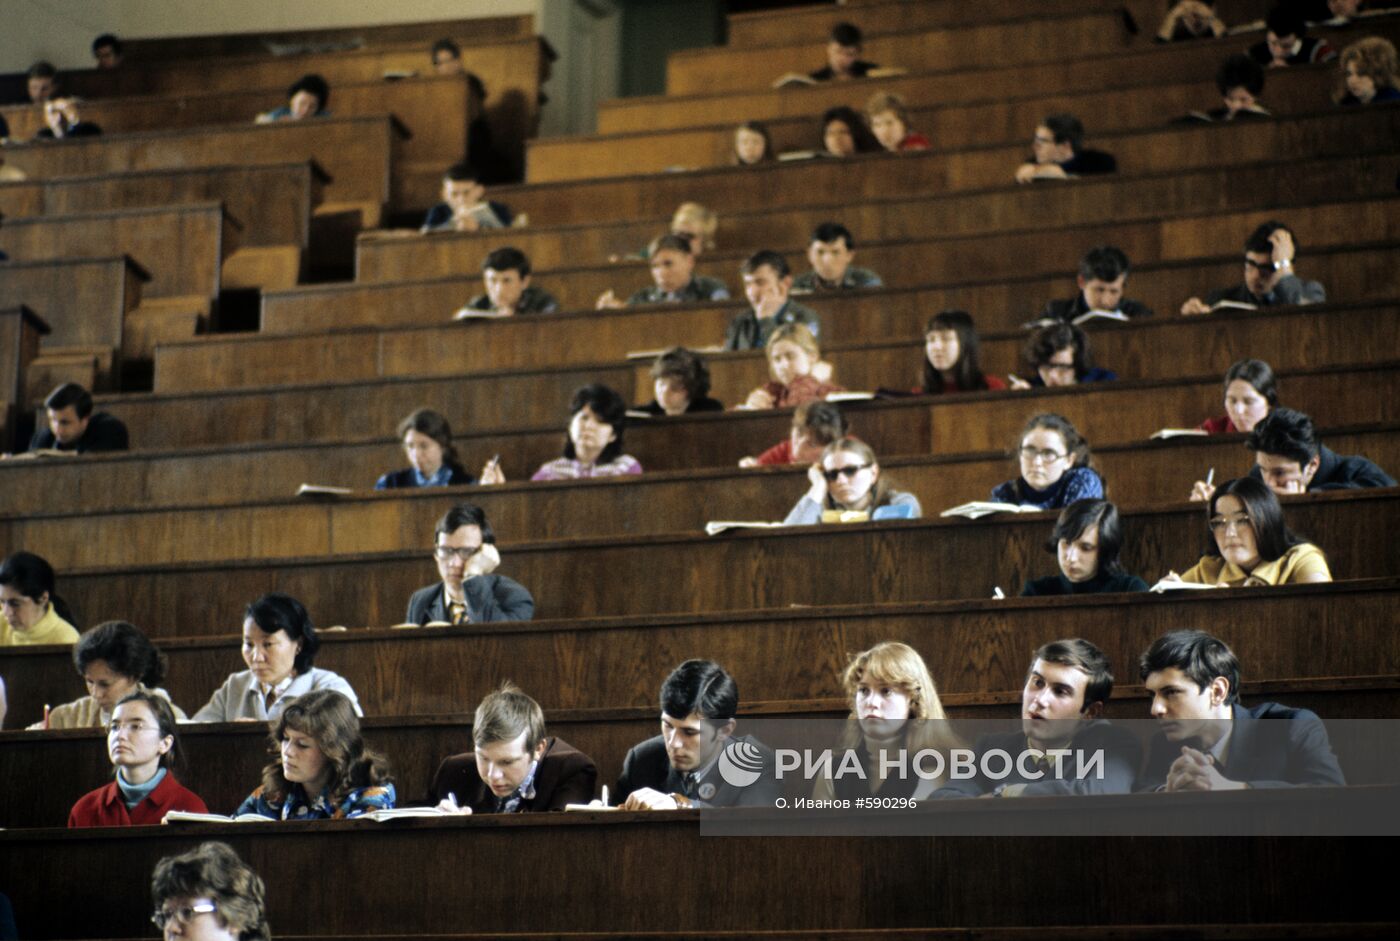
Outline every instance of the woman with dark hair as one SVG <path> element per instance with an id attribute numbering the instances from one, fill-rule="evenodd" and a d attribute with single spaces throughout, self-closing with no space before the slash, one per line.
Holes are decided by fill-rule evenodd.
<path id="1" fill-rule="evenodd" d="M 247 606 L 243 628 L 242 654 L 248 669 L 230 675 L 205 706 L 191 718 L 196 722 L 264 721 L 276 717 L 291 700 L 316 690 L 327 689 L 344 694 L 358 715 L 360 709 L 356 695 L 345 679 L 333 672 L 312 666 L 320 644 L 309 615 L 302 604 L 290 596 L 274 593 L 265 595 Z"/>
<path id="2" fill-rule="evenodd" d="M 35 554 L 22 551 L 6 557 L 0 566 L 0 645 L 73 644 L 79 639 L 78 632 L 71 622 L 71 613 L 55 593 L 55 574 L 48 562 Z"/>
<path id="3" fill-rule="evenodd" d="M 382 475 L 374 486 L 376 490 L 418 487 L 430 487 L 470 485 L 478 481 L 464 469 L 452 443 L 452 433 L 447 419 L 438 412 L 422 407 L 401 421 L 396 433 L 412 466 Z"/>
<path id="4" fill-rule="evenodd" d="M 742 166 L 751 166 L 775 160 L 771 140 L 771 135 L 766 125 L 757 121 L 746 121 L 736 128 L 734 142 L 734 164 Z"/>
<path id="5" fill-rule="evenodd" d="M 1004 390 L 1007 386 L 999 377 L 984 375 L 979 365 L 980 344 L 972 317 L 967 312 L 959 310 L 947 310 L 933 316 L 928 322 L 925 332 L 925 355 L 922 367 L 922 385 L 914 391 L 923 394 L 934 394 L 986 390 Z"/>
<path id="6" fill-rule="evenodd" d="M 623 398 L 611 388 L 596 383 L 581 388 L 575 392 L 570 408 L 571 417 L 562 457 L 542 465 L 532 477 L 532 481 L 549 481 L 642 474 L 642 466 L 634 457 L 623 453 L 623 435 L 626 407 Z"/>
<path id="7" fill-rule="evenodd" d="M 1032 367 L 1033 373 L 1029 381 L 1012 377 L 1011 385 L 1013 389 L 1067 386 L 1089 382 L 1117 380 L 1116 372 L 1092 366 L 1088 338 L 1083 330 L 1073 324 L 1061 323 L 1044 327 L 1031 336 L 1027 343 L 1024 354 L 1026 362 Z"/>
<path id="8" fill-rule="evenodd" d="M 860 153 L 877 153 L 885 150 L 858 112 L 847 106 L 838 106 L 827 110 L 822 117 L 823 141 L 823 155 L 831 157 L 845 157 Z"/>
<path id="9" fill-rule="evenodd" d="M 322 688 L 299 697 L 284 709 L 279 718 L 270 723 L 270 752 L 274 760 L 264 768 L 262 783 L 242 804 L 237 814 L 255 814 L 273 819 L 351 819 L 369 811 L 393 808 L 396 796 L 386 760 L 365 747 L 354 703 L 334 690 Z"/>
<path id="10" fill-rule="evenodd" d="M 895 489 L 889 480 L 883 477 L 873 450 L 858 438 L 842 438 L 825 447 L 819 462 L 808 470 L 809 489 L 784 519 L 784 525 L 808 525 L 823 522 L 920 518 L 923 512 L 915 495 Z"/>
<path id="11" fill-rule="evenodd" d="M 211 841 L 180 855 L 163 858 L 156 866 L 152 878 L 153 922 L 166 939 L 181 938 L 191 941 L 270 941 L 271 935 L 265 912 L 265 893 L 263 880 L 224 842 Z"/>
<path id="12" fill-rule="evenodd" d="M 151 694 L 170 702 L 169 693 L 157 687 L 166 673 L 166 657 L 135 626 L 123 621 L 109 621 L 84 632 L 73 649 L 72 657 L 75 668 L 86 684 L 89 695 L 54 708 L 45 722 L 31 724 L 30 729 L 106 728 L 110 722 L 115 705 L 132 693 Z M 186 714 L 171 702 L 171 708 L 178 721 L 186 721 Z"/>
<path id="13" fill-rule="evenodd" d="M 171 770 L 176 754 L 177 737 L 175 716 L 166 699 L 148 692 L 139 691 L 122 698 L 113 711 L 107 737 L 109 757 L 115 768 L 114 781 L 81 797 L 70 811 L 68 827 L 155 825 L 161 823 L 166 813 L 173 810 L 201 813 L 209 812 L 203 800 L 179 784 Z"/>
<path id="14" fill-rule="evenodd" d="M 1261 360 L 1246 359 L 1235 362 L 1227 371 L 1224 378 L 1224 403 L 1226 414 L 1202 422 L 1199 427 L 1210 435 L 1249 432 L 1279 404 L 1276 378 L 1269 364 Z"/>
<path id="15" fill-rule="evenodd" d="M 1088 444 L 1066 418 L 1054 413 L 1045 413 L 1032 417 L 1023 429 L 1017 449 L 1021 476 L 996 486 L 992 492 L 992 501 L 1035 507 L 1043 510 L 1060 509 L 1084 498 L 1100 498 L 1104 496 L 1103 482 L 1091 466 L 1091 456 Z"/>
<path id="16" fill-rule="evenodd" d="M 1229 481 L 1217 488 L 1208 503 L 1207 524 L 1212 538 L 1205 554 L 1196 565 L 1179 576 L 1179 581 L 1225 587 L 1249 587 L 1333 581 L 1325 556 L 1319 548 L 1294 534 L 1286 527 L 1282 508 L 1275 494 L 1261 481 L 1247 476 Z M 1175 578 L 1174 573 L 1163 580 L 1169 582 Z"/>
<path id="17" fill-rule="evenodd" d="M 1148 585 L 1143 579 L 1125 572 L 1118 561 L 1122 535 L 1119 513 L 1113 503 L 1100 499 L 1086 499 L 1073 502 L 1061 512 L 1046 548 L 1057 555 L 1061 574 L 1026 581 L 1021 596 L 1058 595 L 1148 591 Z"/>
<path id="18" fill-rule="evenodd" d="M 650 369 L 655 396 L 652 402 L 638 407 L 637 411 L 657 416 L 673 416 L 691 413 L 724 411 L 724 405 L 709 395 L 711 385 L 710 372 L 703 358 L 691 350 L 677 346 L 659 355 Z"/>

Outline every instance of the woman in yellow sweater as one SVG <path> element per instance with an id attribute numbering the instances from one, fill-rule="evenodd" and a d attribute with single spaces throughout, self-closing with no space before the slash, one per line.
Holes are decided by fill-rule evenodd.
<path id="1" fill-rule="evenodd" d="M 1230 481 L 1216 490 L 1209 503 L 1207 520 L 1214 544 L 1197 564 L 1180 576 L 1181 581 L 1228 587 L 1248 587 L 1319 582 L 1330 582 L 1332 578 L 1323 551 L 1291 532 L 1285 525 L 1282 508 L 1275 494 L 1261 481 L 1245 477 Z"/>
<path id="2" fill-rule="evenodd" d="M 21 551 L 8 556 L 0 566 L 0 645 L 72 644 L 78 640 L 78 631 L 61 614 L 67 607 L 56 607 L 54 592 L 55 575 L 49 563 L 37 555 Z"/>

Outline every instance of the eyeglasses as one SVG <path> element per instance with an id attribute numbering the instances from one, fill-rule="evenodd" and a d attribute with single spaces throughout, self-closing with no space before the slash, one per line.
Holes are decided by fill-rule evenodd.
<path id="1" fill-rule="evenodd" d="M 849 480 L 854 478 L 859 472 L 872 466 L 871 464 L 860 464 L 856 465 L 850 465 L 835 469 L 824 470 L 823 474 L 828 483 L 835 483 L 839 477 L 844 476 Z"/>
<path id="2" fill-rule="evenodd" d="M 217 912 L 217 906 L 214 902 L 207 900 L 199 900 L 188 906 L 171 909 L 159 909 L 152 914 L 151 921 L 158 929 L 163 931 L 168 923 L 173 921 L 186 925 L 195 915 Z"/>
<path id="3" fill-rule="evenodd" d="M 1252 526 L 1252 522 L 1246 515 L 1232 518 L 1216 517 L 1209 519 L 1209 527 L 1213 533 L 1222 534 L 1232 529 L 1237 532 Z"/>
<path id="4" fill-rule="evenodd" d="M 441 561 L 449 561 L 454 555 L 459 559 L 465 562 L 481 551 L 484 544 L 471 547 L 456 548 L 444 546 L 436 546 L 433 555 Z"/>
<path id="5" fill-rule="evenodd" d="M 1055 451 L 1038 449 L 1030 446 L 1024 446 L 1019 449 L 1020 459 L 1030 462 L 1054 463 L 1068 456 Z"/>
<path id="6" fill-rule="evenodd" d="M 1052 145 L 1056 143 L 1054 136 L 1044 136 L 1037 134 L 1033 136 L 1033 143 Z"/>

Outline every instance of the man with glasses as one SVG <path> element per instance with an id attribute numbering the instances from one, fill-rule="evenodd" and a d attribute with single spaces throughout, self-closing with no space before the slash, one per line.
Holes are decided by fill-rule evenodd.
<path id="1" fill-rule="evenodd" d="M 265 891 L 263 880 L 242 861 L 230 846 L 222 842 L 208 841 L 181 855 L 165 857 L 156 866 L 150 883 L 155 909 L 151 920 L 166 938 L 203 939 L 266 939 L 272 937 L 265 911 Z"/>
<path id="2" fill-rule="evenodd" d="M 1017 182 L 1026 183 L 1049 179 L 1064 180 L 1086 175 L 1112 173 L 1117 171 L 1116 159 L 1109 153 L 1082 147 L 1085 130 L 1081 121 L 1072 114 L 1049 115 L 1034 131 L 1031 157 L 1016 170 L 1014 175 Z"/>
<path id="3" fill-rule="evenodd" d="M 1209 292 L 1204 301 L 1197 297 L 1190 298 L 1180 307 L 1183 315 L 1208 314 L 1222 301 L 1257 307 L 1319 303 L 1326 301 L 1326 291 L 1319 282 L 1302 280 L 1293 266 L 1297 250 L 1293 233 L 1280 221 L 1268 221 L 1257 227 L 1245 242 L 1244 279 L 1242 284 Z"/>
<path id="4" fill-rule="evenodd" d="M 442 581 L 416 591 L 409 600 L 406 621 L 418 625 L 530 620 L 534 612 L 534 602 L 529 590 L 505 576 L 491 574 L 501 561 L 493 533 L 482 510 L 471 503 L 458 503 L 437 522 L 433 554 Z"/>

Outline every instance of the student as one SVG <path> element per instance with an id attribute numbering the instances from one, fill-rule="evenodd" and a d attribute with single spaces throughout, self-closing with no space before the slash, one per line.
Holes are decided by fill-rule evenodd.
<path id="1" fill-rule="evenodd" d="M 836 222 L 825 222 L 818 225 L 811 235 L 807 257 L 813 269 L 794 278 L 791 290 L 793 294 L 803 294 L 883 287 L 882 279 L 875 272 L 852 265 L 854 254 L 853 236 L 845 226 Z"/>
<path id="2" fill-rule="evenodd" d="M 805 324 L 793 323 L 778 327 L 769 338 L 766 348 L 771 380 L 751 392 L 741 409 L 766 409 L 791 407 L 810 401 L 825 399 L 830 393 L 844 391 L 841 386 L 823 381 L 815 375 L 821 360 L 818 344 Z"/>
<path id="3" fill-rule="evenodd" d="M 92 122 L 83 120 L 79 111 L 79 104 L 76 98 L 63 96 L 50 98 L 44 105 L 44 116 L 46 126 L 36 133 L 36 140 L 51 140 L 101 135 L 102 131 L 98 125 Z"/>
<path id="4" fill-rule="evenodd" d="M 1140 577 L 1126 573 L 1117 559 L 1123 538 L 1118 510 L 1113 504 L 1103 499 L 1081 499 L 1070 504 L 1060 514 L 1046 548 L 1056 554 L 1061 574 L 1027 581 L 1020 595 L 1029 596 L 1140 592 L 1149 590 L 1147 583 Z"/>
<path id="5" fill-rule="evenodd" d="M 1214 490 L 1207 506 L 1207 522 L 1212 541 L 1199 562 L 1176 578 L 1170 573 L 1165 580 L 1227 587 L 1248 587 L 1333 581 L 1323 551 L 1294 534 L 1286 528 L 1282 509 L 1274 492 L 1257 479 L 1246 477 L 1229 481 Z"/>
<path id="6" fill-rule="evenodd" d="M 1035 130 L 1033 141 L 1033 153 L 1030 159 L 1016 170 L 1014 175 L 1017 182 L 1024 183 L 1048 179 L 1067 179 L 1080 176 L 1117 172 L 1116 158 L 1106 152 L 1082 148 L 1084 129 L 1082 122 L 1072 114 L 1049 115 Z"/>
<path id="7" fill-rule="evenodd" d="M 123 63 L 124 47 L 120 40 L 114 35 L 110 33 L 105 33 L 98 36 L 92 41 L 91 48 L 92 55 L 96 63 L 97 68 L 101 70 L 111 70 L 119 68 Z"/>
<path id="8" fill-rule="evenodd" d="M 277 717 L 296 698 L 320 690 L 334 691 L 345 696 L 358 715 L 360 711 L 357 697 L 347 681 L 334 672 L 313 667 L 320 642 L 306 609 L 299 601 L 285 594 L 269 593 L 248 605 L 242 628 L 242 656 L 248 669 L 230 675 L 190 721 L 199 722 L 263 721 Z"/>
<path id="9" fill-rule="evenodd" d="M 1305 20 L 1310 26 L 1345 26 L 1359 16 L 1366 15 L 1362 9 L 1365 5 L 1365 0 L 1304 0 L 1303 9 Z M 1380 9 L 1377 13 L 1388 12 Z"/>
<path id="10" fill-rule="evenodd" d="M 822 522 L 850 522 L 846 514 L 859 514 L 861 520 L 916 519 L 922 516 L 921 504 L 913 494 L 896 489 L 889 479 L 883 477 L 873 450 L 859 439 L 843 438 L 827 446 L 823 451 L 820 461 L 808 469 L 809 489 L 784 519 L 784 525 L 810 525 Z"/>
<path id="11" fill-rule="evenodd" d="M 1040 315 L 1042 319 L 1070 322 L 1092 311 L 1103 311 L 1121 314 L 1131 319 L 1150 317 L 1154 311 L 1140 302 L 1125 298 L 1124 293 L 1130 266 L 1126 253 L 1111 245 L 1101 245 L 1090 249 L 1081 259 L 1077 277 L 1078 293 L 1071 299 L 1049 301 Z"/>
<path id="12" fill-rule="evenodd" d="M 1141 746 L 1133 732 L 1113 726 L 1101 716 L 1115 682 L 1108 659 L 1097 646 L 1078 637 L 1050 642 L 1034 651 L 1021 697 L 1021 731 L 983 735 L 975 745 L 977 777 L 956 779 L 934 794 L 935 798 L 1053 796 L 1131 793 L 1141 760 Z M 986 774 L 982 756 L 995 749 L 1013 757 L 1007 777 L 995 780 Z M 1080 759 L 1102 754 L 1101 769 L 1078 777 Z"/>
<path id="13" fill-rule="evenodd" d="M 766 450 L 756 457 L 751 456 L 740 459 L 739 466 L 745 468 L 793 464 L 813 464 L 819 461 L 826 446 L 848 434 L 849 423 L 837 404 L 820 401 L 810 401 L 800 405 L 795 409 L 788 438 Z"/>
<path id="14" fill-rule="evenodd" d="M 948 310 L 935 315 L 929 321 L 925 330 L 925 342 L 921 384 L 914 391 L 919 394 L 934 395 L 948 393 L 1006 389 L 1006 384 L 999 377 L 984 374 L 979 366 L 980 344 L 972 318 L 966 311 Z"/>
<path id="15" fill-rule="evenodd" d="M 1343 49 L 1340 57 L 1341 83 L 1337 97 L 1339 103 L 1345 105 L 1359 105 L 1400 100 L 1400 67 L 1395 46 L 1389 41 L 1380 37 L 1367 37 L 1352 43 Z"/>
<path id="16" fill-rule="evenodd" d="M 737 685 L 718 663 L 694 658 L 681 664 L 667 677 L 660 691 L 661 734 L 635 745 L 625 757 L 623 769 L 610 798 L 625 810 L 652 810 L 746 806 L 772 807 L 779 794 L 772 751 L 752 737 L 735 735 L 739 697 Z M 762 766 L 759 779 L 745 788 L 730 785 L 719 772 L 718 765 L 722 753 L 731 743 L 756 756 Z"/>
<path id="17" fill-rule="evenodd" d="M 276 820 L 352 819 L 370 811 L 394 808 L 396 795 L 387 760 L 367 748 L 361 735 L 358 708 L 348 698 L 329 688 L 306 693 L 290 703 L 270 725 L 270 750 L 276 758 L 264 768 L 261 784 L 241 803 L 236 815 L 255 814 Z"/>
<path id="18" fill-rule="evenodd" d="M 158 825 L 169 811 L 175 810 L 198 813 L 209 813 L 203 800 L 178 782 L 171 770 L 175 758 L 177 741 L 176 718 L 167 699 L 149 692 L 134 691 L 121 699 L 113 709 L 107 734 L 108 755 L 115 769 L 114 781 L 83 796 L 71 809 L 67 824 L 69 828 Z"/>
<path id="19" fill-rule="evenodd" d="M 685 240 L 690 248 L 691 255 L 698 259 L 705 251 L 715 249 L 715 236 L 718 226 L 718 214 L 698 202 L 689 201 L 683 203 L 675 210 L 670 224 L 669 233 Z"/>
<path id="20" fill-rule="evenodd" d="M 261 124 L 289 120 L 302 120 L 314 117 L 330 117 L 328 109 L 330 89 L 326 80 L 320 74 L 310 73 L 302 77 L 290 86 L 287 92 L 288 104 L 258 115 L 255 122 Z"/>
<path id="21" fill-rule="evenodd" d="M 757 121 L 746 121 L 738 126 L 735 132 L 734 147 L 734 164 L 742 166 L 751 166 L 773 161 L 777 158 L 772 145 L 770 131 L 764 123 Z"/>
<path id="22" fill-rule="evenodd" d="M 1296 272 L 1294 263 L 1297 252 L 1296 241 L 1292 231 L 1280 221 L 1269 221 L 1258 226 L 1246 240 L 1244 248 L 1244 279 L 1242 284 L 1209 292 L 1204 301 L 1194 296 L 1184 302 L 1180 310 L 1183 315 L 1207 314 L 1216 303 L 1227 301 L 1260 307 L 1280 305 L 1299 305 L 1324 302 L 1327 296 L 1323 285 L 1315 281 L 1304 281 Z"/>
<path id="23" fill-rule="evenodd" d="M 577 389 L 571 403 L 569 423 L 562 457 L 544 464 L 531 476 L 531 481 L 549 481 L 636 475 L 643 473 L 642 465 L 633 456 L 623 453 L 623 435 L 626 419 L 626 405 L 621 396 L 609 387 L 597 383 Z"/>
<path id="24" fill-rule="evenodd" d="M 823 145 L 822 154 L 829 157 L 847 157 L 859 153 L 881 153 L 884 149 L 855 110 L 846 106 L 838 106 L 829 109 L 822 115 Z"/>
<path id="25" fill-rule="evenodd" d="M 635 409 L 654 416 L 673 416 L 695 413 L 724 411 L 724 405 L 708 395 L 711 385 L 710 372 L 703 358 L 688 349 L 678 346 L 660 354 L 653 363 L 650 372 L 653 382 L 654 400 Z"/>
<path id="26" fill-rule="evenodd" d="M 563 811 L 568 804 L 585 804 L 594 797 L 598 769 L 592 759 L 561 739 L 547 735 L 543 711 L 537 702 L 508 681 L 482 699 L 475 712 L 472 727 L 474 751 L 445 758 L 436 771 L 430 794 L 443 812 L 455 814 Z"/>
<path id="27" fill-rule="evenodd" d="M 70 451 L 79 454 L 128 450 L 129 445 L 128 433 L 124 424 L 118 419 L 104 412 L 93 413 L 93 400 L 89 392 L 77 383 L 67 382 L 56 387 L 45 400 L 47 427 L 36 430 L 29 444 L 29 451 L 46 450 Z"/>
<path id="28" fill-rule="evenodd" d="M 1258 100 L 1265 86 L 1265 71 L 1251 56 L 1236 53 L 1224 60 L 1216 73 L 1216 86 L 1222 98 L 1222 106 L 1203 112 L 1193 112 L 1191 118 L 1213 122 L 1223 122 L 1268 117 L 1272 115 Z"/>
<path id="29" fill-rule="evenodd" d="M 473 297 L 457 314 L 455 319 L 463 319 L 473 312 L 487 312 L 503 317 L 519 314 L 554 313 L 560 308 L 557 299 L 546 291 L 531 284 L 531 263 L 527 256 L 517 248 L 508 246 L 492 250 L 482 262 L 484 293 Z"/>
<path id="30" fill-rule="evenodd" d="M 1227 790 L 1346 784 L 1321 719 L 1313 712 L 1269 702 L 1247 708 L 1239 703 L 1240 662 L 1224 642 L 1202 631 L 1180 630 L 1159 637 L 1141 657 L 1139 674 L 1152 698 L 1151 714 L 1160 727 L 1150 744 L 1146 768 L 1138 786 L 1145 791 Z"/>
<path id="31" fill-rule="evenodd" d="M 15 645 L 73 644 L 79 640 L 79 633 L 70 622 L 71 614 L 64 603 L 55 595 L 55 573 L 47 561 L 32 553 L 21 551 L 11 554 L 0 564 L 0 647 Z"/>
<path id="32" fill-rule="evenodd" d="M 84 632 L 73 648 L 72 659 L 77 672 L 87 686 L 88 696 L 54 707 L 43 720 L 30 725 L 28 729 L 106 728 L 111 721 L 115 705 L 132 693 L 152 694 L 170 703 L 169 693 L 158 687 L 166 672 L 166 658 L 135 626 L 123 621 L 109 621 Z M 171 702 L 170 707 L 177 721 L 186 721 L 186 714 Z"/>
<path id="33" fill-rule="evenodd" d="M 435 41 L 430 49 L 430 57 L 432 62 L 434 74 L 441 75 L 448 75 L 461 74 L 464 70 L 460 47 L 453 40 L 444 37 Z"/>
<path id="34" fill-rule="evenodd" d="M 441 581 L 414 592 L 407 605 L 406 623 L 420 625 L 435 623 L 459 624 L 531 620 L 534 612 L 534 600 L 526 588 L 508 577 L 491 574 L 501 561 L 494 534 L 483 511 L 473 504 L 463 502 L 453 506 L 436 524 L 433 554 Z"/>
<path id="35" fill-rule="evenodd" d="M 1246 359 L 1232 364 L 1224 377 L 1224 400 L 1225 414 L 1204 421 L 1198 427 L 1211 435 L 1249 432 L 1277 406 L 1279 401 L 1276 379 L 1270 365 L 1262 360 Z"/>
<path id="36" fill-rule="evenodd" d="M 769 250 L 762 250 L 749 257 L 740 269 L 750 308 L 734 317 L 727 328 L 723 346 L 725 350 L 747 350 L 765 348 L 776 327 L 790 323 L 804 323 L 815 338 L 820 335 L 820 324 L 815 312 L 790 298 L 793 281 L 788 264 L 782 254 Z"/>
<path id="37" fill-rule="evenodd" d="M 26 88 L 29 99 L 32 104 L 42 107 L 57 93 L 57 71 L 53 65 L 46 61 L 38 61 L 31 65 L 26 74 Z"/>
<path id="38" fill-rule="evenodd" d="M 1113 371 L 1092 365 L 1088 336 L 1077 326 L 1065 322 L 1040 328 L 1029 338 L 1024 351 L 1024 359 L 1034 369 L 1028 381 L 1011 376 L 1011 388 L 1020 390 L 1044 387 L 1060 387 L 1092 382 L 1113 381 L 1118 377 Z"/>
<path id="39" fill-rule="evenodd" d="M 730 296 L 727 287 L 718 279 L 694 274 L 695 262 L 690 239 L 669 233 L 658 237 L 650 244 L 647 254 L 654 285 L 638 290 L 627 299 L 626 306 L 662 303 L 685 303 L 727 300 Z M 597 309 L 620 308 L 624 305 L 610 288 L 600 296 L 595 305 Z"/>
<path id="40" fill-rule="evenodd" d="M 421 233 L 453 231 L 460 232 L 471 232 L 509 227 L 513 221 L 512 213 L 505 205 L 485 198 L 486 188 L 480 183 L 480 175 L 475 167 L 466 162 L 458 162 L 447 169 L 442 182 L 441 201 L 430 209 L 420 228 Z"/>
<path id="41" fill-rule="evenodd" d="M 833 25 L 826 51 L 827 65 L 810 73 L 812 79 L 819 82 L 865 77 L 871 70 L 879 68 L 876 64 L 860 58 L 863 42 L 862 32 L 856 25 L 846 22 L 841 22 Z"/>
<path id="42" fill-rule="evenodd" d="M 453 445 L 451 429 L 445 417 L 433 410 L 423 408 L 414 411 L 399 423 L 397 435 L 412 466 L 382 475 L 375 484 L 375 490 L 427 487 L 462 486 L 475 484 L 477 480 L 464 469 Z"/>
<path id="43" fill-rule="evenodd" d="M 1017 449 L 1020 471 L 1019 478 L 1000 484 L 992 490 L 991 499 L 997 502 L 1036 507 L 1042 510 L 1061 509 L 1081 499 L 1104 497 L 1103 482 L 1091 466 L 1092 461 L 1089 445 L 1066 418 L 1054 413 L 1043 413 L 1030 418 L 1022 432 Z"/>
<path id="44" fill-rule="evenodd" d="M 845 754 L 856 753 L 863 774 L 846 773 L 834 778 L 819 776 L 812 795 L 818 800 L 871 798 L 924 800 L 931 796 L 941 781 L 909 774 L 891 776 L 892 768 L 901 767 L 894 757 L 902 750 L 908 757 L 928 749 L 945 753 L 962 744 L 951 732 L 933 678 L 923 658 L 905 643 L 886 641 L 855 655 L 844 670 L 842 682 L 852 706 L 836 751 L 837 767 Z"/>
<path id="45" fill-rule="evenodd" d="M 1305 20 L 1296 4 L 1281 0 L 1266 16 L 1266 40 L 1249 47 L 1249 55 L 1263 67 L 1274 68 L 1331 61 L 1338 57 L 1335 49 L 1324 39 L 1307 36 Z"/>
<path id="46" fill-rule="evenodd" d="M 1213 9 L 1214 0 L 1180 0 L 1167 13 L 1156 35 L 1156 42 L 1175 42 L 1203 38 L 1213 38 L 1223 36 L 1227 28 Z"/>
<path id="47" fill-rule="evenodd" d="M 885 150 L 891 152 L 927 150 L 931 145 L 925 136 L 909 129 L 908 112 L 904 99 L 896 93 L 877 92 L 868 99 L 863 112 L 874 135 Z"/>
<path id="48" fill-rule="evenodd" d="M 152 877 L 151 891 L 155 912 L 151 920 L 166 939 L 181 938 L 193 941 L 270 941 L 271 935 L 265 912 L 265 890 L 263 880 L 224 842 L 208 841 L 181 855 L 164 857 L 156 866 Z"/>

